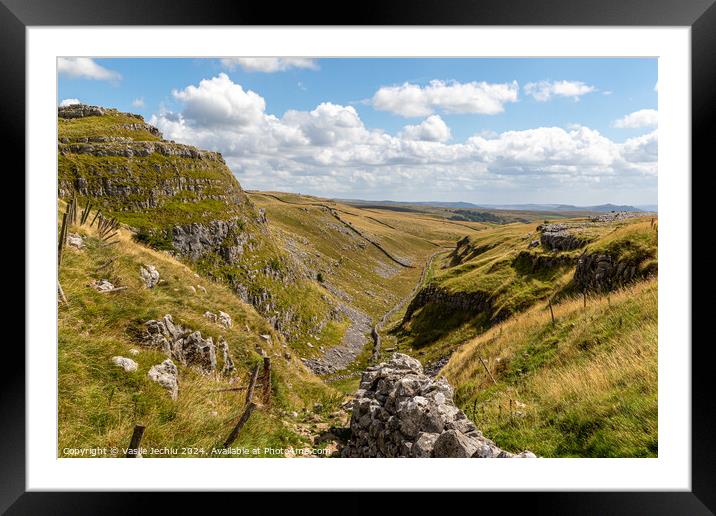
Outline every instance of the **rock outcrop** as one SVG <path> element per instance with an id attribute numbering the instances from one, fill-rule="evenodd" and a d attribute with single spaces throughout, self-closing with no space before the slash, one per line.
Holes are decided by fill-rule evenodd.
<path id="1" fill-rule="evenodd" d="M 576 266 L 573 281 L 578 290 L 587 290 L 599 292 L 605 292 L 624 285 L 639 278 L 644 277 L 655 271 L 656 265 L 650 268 L 640 268 L 640 262 L 618 261 L 610 254 L 598 253 L 585 253 L 580 256 Z"/>
<path id="2" fill-rule="evenodd" d="M 203 338 L 201 332 L 188 329 L 174 323 L 171 315 L 166 315 L 160 320 L 151 320 L 145 323 L 146 331 L 143 342 L 145 346 L 159 348 L 168 356 L 177 360 L 182 364 L 195 366 L 204 372 L 212 372 L 216 370 L 216 348 L 212 338 Z"/>
<path id="3" fill-rule="evenodd" d="M 210 252 L 217 252 L 228 263 L 233 263 L 243 254 L 245 246 L 250 242 L 250 235 L 241 230 L 239 220 L 214 220 L 208 223 L 194 223 L 186 225 L 177 225 L 173 227 L 171 235 L 172 244 L 178 253 L 193 260 L 197 259 Z"/>
<path id="4" fill-rule="evenodd" d="M 143 266 L 140 266 L 140 276 L 144 283 L 147 288 L 152 288 L 158 284 L 160 279 L 160 275 L 158 271 L 155 266 L 151 265 L 147 265 Z"/>
<path id="5" fill-rule="evenodd" d="M 65 119 L 82 118 L 92 116 L 101 116 L 106 114 L 109 110 L 102 107 L 82 104 L 74 104 L 67 106 L 60 106 L 58 109 L 58 116 Z"/>
<path id="6" fill-rule="evenodd" d="M 351 435 L 340 455 L 344 457 L 461 457 L 489 458 L 535 457 L 530 451 L 515 455 L 499 448 L 490 440 L 486 438 L 453 402 L 453 390 L 445 378 L 433 379 L 424 374 L 421 365 L 417 360 L 406 355 L 395 353 L 389 362 L 368 368 L 362 375 L 360 386 L 352 403 L 352 414 L 350 424 Z"/>
<path id="7" fill-rule="evenodd" d="M 578 234 L 578 227 L 572 225 L 555 223 L 553 224 L 542 224 L 536 228 L 540 233 L 540 242 L 543 247 L 550 250 L 567 251 L 577 249 L 586 245 L 590 242 Z"/>
<path id="8" fill-rule="evenodd" d="M 178 398 L 179 387 L 178 378 L 178 369 L 171 359 L 166 359 L 161 364 L 153 365 L 148 372 L 149 378 L 169 391 L 170 397 L 175 400 Z"/>
<path id="9" fill-rule="evenodd" d="M 431 283 L 419 291 L 409 304 L 403 318 L 402 324 L 407 323 L 411 318 L 414 312 L 426 305 L 430 304 L 439 305 L 441 309 L 448 313 L 455 311 L 459 311 L 463 313 L 476 314 L 480 312 L 492 312 L 492 306 L 489 297 L 485 294 L 481 292 L 451 292 Z"/>

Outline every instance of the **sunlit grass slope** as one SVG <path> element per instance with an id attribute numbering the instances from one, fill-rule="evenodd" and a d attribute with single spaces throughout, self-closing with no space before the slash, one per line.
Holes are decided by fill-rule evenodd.
<path id="1" fill-rule="evenodd" d="M 72 230 L 85 236 L 85 249 L 66 247 L 59 278 L 69 303 L 59 305 L 58 389 L 59 456 L 65 447 L 127 447 L 135 422 L 147 425 L 142 445 L 148 447 L 211 447 L 223 441 L 243 410 L 245 392 L 214 392 L 218 389 L 247 385 L 250 368 L 261 361 L 258 349 L 262 349 L 273 359 L 273 403 L 271 409 L 261 408 L 254 413 L 234 445 L 240 447 L 284 446 L 302 444 L 300 437 L 292 431 L 287 411 L 299 411 L 320 401 L 328 411 L 338 403 L 339 395 L 307 371 L 295 354 L 287 361 L 281 338 L 251 306 L 241 301 L 227 286 L 198 277 L 190 268 L 165 253 L 137 244 L 126 229 L 120 229 L 117 244 L 105 247 L 87 225 Z M 239 376 L 233 383 L 219 373 L 206 375 L 175 362 L 179 368 L 179 398 L 173 402 L 166 391 L 147 377 L 148 369 L 166 358 L 162 352 L 141 347 L 141 332 L 147 320 L 160 318 L 171 313 L 175 322 L 216 340 L 222 335 L 227 341 Z M 139 275 L 139 267 L 150 263 L 159 269 L 162 281 L 152 289 L 146 288 Z M 233 318 L 233 327 L 227 329 L 202 317 L 206 310 L 227 312 Z M 101 294 L 88 286 L 91 280 L 107 279 L 116 286 L 127 286 L 125 290 Z M 110 362 L 112 356 L 126 356 L 139 363 L 139 371 L 128 373 Z M 221 353 L 217 352 L 219 371 L 223 365 Z M 132 348 L 140 350 L 138 355 L 129 354 Z M 271 335 L 269 342 L 260 335 Z"/>
<path id="2" fill-rule="evenodd" d="M 456 389 L 455 401 L 475 422 L 481 430 L 499 445 L 508 449 L 529 449 L 542 456 L 619 457 L 650 457 L 658 454 L 657 415 L 657 280 L 652 278 L 606 296 L 587 298 L 586 309 L 582 297 L 564 300 L 553 306 L 555 321 L 553 325 L 548 307 L 541 304 L 504 322 L 469 342 L 456 352 L 442 372 Z"/>

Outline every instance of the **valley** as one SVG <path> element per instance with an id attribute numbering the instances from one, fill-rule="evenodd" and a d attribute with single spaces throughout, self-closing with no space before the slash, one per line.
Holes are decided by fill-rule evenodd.
<path id="1" fill-rule="evenodd" d="M 270 359 L 263 401 L 237 436 L 237 448 L 313 448 L 311 455 L 390 456 L 430 456 L 430 449 L 455 450 L 442 441 L 454 438 L 466 456 L 511 456 L 527 450 L 543 457 L 654 456 L 658 453 L 656 404 L 658 218 L 648 212 L 511 210 L 331 199 L 285 192 L 244 190 L 219 154 L 167 141 L 138 115 L 82 105 L 59 109 L 59 225 L 71 202 L 87 210 L 87 220 L 72 223 L 58 274 L 64 300 L 59 300 L 59 453 L 72 446 L 124 446 L 137 421 L 146 426 L 145 443 L 161 446 L 215 448 L 246 407 L 243 390 L 257 368 Z M 433 408 L 409 410 L 419 397 L 449 416 L 439 424 L 425 419 Z M 106 240 L 93 221 L 99 216 L 116 222 L 116 232 Z M 370 419 L 357 420 L 370 405 Z"/>

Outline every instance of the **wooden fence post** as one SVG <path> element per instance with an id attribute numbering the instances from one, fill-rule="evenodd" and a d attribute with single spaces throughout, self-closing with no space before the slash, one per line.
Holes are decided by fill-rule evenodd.
<path id="1" fill-rule="evenodd" d="M 246 400 L 245 399 L 246 404 L 250 404 L 252 401 L 256 382 L 258 377 L 259 365 L 256 365 L 252 372 L 249 384 L 247 389 Z"/>
<path id="2" fill-rule="evenodd" d="M 586 308 L 586 289 L 584 289 L 582 293 L 583 293 L 583 307 Z"/>
<path id="3" fill-rule="evenodd" d="M 63 303 L 67 304 L 68 302 L 63 290 L 59 281 L 58 281 L 57 285 L 58 289 L 58 295 L 60 299 Z"/>
<path id="4" fill-rule="evenodd" d="M 137 424 L 134 428 L 133 432 L 127 452 L 126 458 L 136 458 L 140 456 L 139 447 L 142 438 L 145 430 L 145 426 Z"/>
<path id="5" fill-rule="evenodd" d="M 549 300 L 549 308 L 551 316 L 551 320 L 553 327 L 555 324 L 555 320 L 552 303 L 551 297 Z"/>
<path id="6" fill-rule="evenodd" d="M 68 222 L 68 211 L 65 211 L 62 219 L 62 223 L 60 231 L 58 246 L 58 268 L 61 264 L 62 256 L 62 252 L 65 245 L 66 239 L 67 230 Z"/>
<path id="7" fill-rule="evenodd" d="M 479 354 L 478 357 L 489 376 L 492 380 L 494 384 L 498 384 L 497 383 L 494 377 L 490 371 L 487 365 L 483 359 Z"/>
<path id="8" fill-rule="evenodd" d="M 271 360 L 269 356 L 264 357 L 263 384 L 263 391 L 262 395 L 265 406 L 270 406 L 271 400 Z"/>
<path id="9" fill-rule="evenodd" d="M 256 407 L 256 404 L 252 402 L 249 402 L 236 425 L 225 441 L 223 445 L 224 448 L 228 448 L 236 439 L 240 431 L 245 424 Z"/>

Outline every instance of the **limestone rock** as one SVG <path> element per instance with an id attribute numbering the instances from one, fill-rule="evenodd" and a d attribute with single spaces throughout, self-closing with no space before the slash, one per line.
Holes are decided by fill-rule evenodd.
<path id="1" fill-rule="evenodd" d="M 111 291 L 116 287 L 112 283 L 105 279 L 100 280 L 96 280 L 91 283 L 90 282 L 90 286 L 99 292 Z"/>
<path id="2" fill-rule="evenodd" d="M 167 314 L 160 320 L 150 320 L 145 323 L 146 331 L 143 342 L 145 346 L 161 349 L 167 355 L 185 365 L 196 366 L 204 372 L 211 372 L 216 370 L 216 348 L 211 337 L 203 339 L 201 332 L 192 330 L 175 323 L 171 315 Z"/>
<path id="3" fill-rule="evenodd" d="M 160 279 L 160 275 L 158 271 L 155 266 L 151 265 L 140 266 L 140 276 L 144 282 L 147 288 L 152 288 L 157 285 Z"/>
<path id="4" fill-rule="evenodd" d="M 119 356 L 115 356 L 110 360 L 116 365 L 123 368 L 127 372 L 133 372 L 138 370 L 138 364 L 133 360 L 125 357 Z"/>
<path id="5" fill-rule="evenodd" d="M 436 441 L 440 434 L 436 433 L 431 433 L 421 432 L 411 447 L 411 456 L 417 458 L 427 458 L 432 456 L 432 451 Z"/>
<path id="6" fill-rule="evenodd" d="M 222 335 L 218 341 L 219 348 L 221 349 L 222 354 L 223 364 L 222 373 L 226 375 L 230 375 L 235 370 L 235 366 L 233 360 L 230 355 L 229 350 L 228 344 Z"/>
<path id="7" fill-rule="evenodd" d="M 362 375 L 359 389 L 350 405 L 351 415 L 350 426 L 351 436 L 341 453 L 342 457 L 499 457 L 514 456 L 502 450 L 479 432 L 475 426 L 453 402 L 453 390 L 445 378 L 434 379 L 424 373 L 420 361 L 403 354 L 395 353 L 389 362 L 367 368 Z"/>
<path id="8" fill-rule="evenodd" d="M 154 365 L 150 369 L 148 373 L 149 378 L 163 387 L 168 390 L 171 398 L 177 400 L 179 388 L 178 379 L 178 371 L 176 366 L 171 359 L 167 359 L 160 364 Z"/>
<path id="9" fill-rule="evenodd" d="M 219 311 L 218 318 L 218 322 L 227 328 L 231 328 L 232 326 L 232 320 L 230 316 L 226 313 L 222 311 Z"/>
<path id="10" fill-rule="evenodd" d="M 68 233 L 67 238 L 67 245 L 81 250 L 84 246 L 84 239 L 80 235 L 73 233 Z"/>
<path id="11" fill-rule="evenodd" d="M 211 372 L 216 370 L 216 357 L 215 346 L 211 337 L 204 339 L 199 331 L 196 331 L 183 338 L 179 339 L 175 342 L 173 355 L 180 359 L 181 362 L 187 365 L 193 365 L 197 366 L 205 372 Z"/>
<path id="12" fill-rule="evenodd" d="M 455 430 L 448 430 L 439 435 L 434 444 L 431 457 L 447 457 L 470 458 L 477 450 L 480 443 L 477 439 L 473 439 Z"/>

